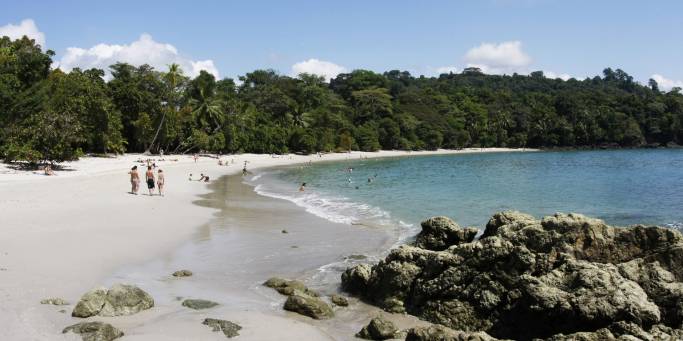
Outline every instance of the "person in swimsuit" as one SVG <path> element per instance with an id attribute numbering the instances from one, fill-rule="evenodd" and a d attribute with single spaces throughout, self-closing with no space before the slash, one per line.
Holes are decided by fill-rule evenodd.
<path id="1" fill-rule="evenodd" d="M 164 174 L 162 169 L 159 169 L 158 172 L 157 179 L 158 191 L 160 196 L 161 196 L 165 195 L 163 193 L 165 183 L 165 179 Z"/>
<path id="2" fill-rule="evenodd" d="M 146 178 L 147 186 L 149 191 L 149 195 L 152 196 L 153 194 L 153 190 L 155 187 L 155 180 L 153 171 L 151 166 L 148 166 L 146 173 Z"/>
<path id="3" fill-rule="evenodd" d="M 305 190 L 306 184 L 305 182 L 303 183 L 302 184 L 299 189 L 299 192 L 304 192 Z"/>
<path id="4" fill-rule="evenodd" d="M 137 166 L 133 166 L 129 172 L 132 189 L 131 187 L 131 194 L 135 194 L 136 195 L 138 194 L 139 184 L 140 178 L 139 180 L 139 175 L 137 171 Z"/>

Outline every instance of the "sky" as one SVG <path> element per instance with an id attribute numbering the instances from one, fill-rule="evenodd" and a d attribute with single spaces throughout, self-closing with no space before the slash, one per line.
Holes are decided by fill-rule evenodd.
<path id="1" fill-rule="evenodd" d="M 415 75 L 433 76 L 443 72 L 460 72 L 464 67 L 476 66 L 491 74 L 527 73 L 541 69 L 547 77 L 582 78 L 599 75 L 605 67 L 621 68 L 643 84 L 653 77 L 665 90 L 675 86 L 683 87 L 683 1 L 580 0 L 568 1 L 551 0 L 393 1 L 320 0 L 282 1 L 163 1 L 149 0 L 127 1 L 18 1 L 0 0 L 0 34 L 15 38 L 25 34 L 56 53 L 54 66 L 68 71 L 73 67 L 107 69 L 108 65 L 121 61 L 137 65 L 147 63 L 162 70 L 172 62 L 179 63 L 187 75 L 193 76 L 203 69 L 217 76 L 234 78 L 257 69 L 273 69 L 282 74 L 294 76 L 302 72 L 316 73 L 327 78 L 356 69 L 366 69 L 381 72 L 395 69 L 408 71 Z"/>

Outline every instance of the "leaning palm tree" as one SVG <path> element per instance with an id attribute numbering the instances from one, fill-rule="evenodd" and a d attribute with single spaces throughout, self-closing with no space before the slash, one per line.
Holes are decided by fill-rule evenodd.
<path id="1" fill-rule="evenodd" d="M 202 127 L 209 127 L 213 124 L 214 126 L 212 130 L 214 133 L 222 128 L 222 125 L 224 121 L 223 109 L 223 101 L 217 98 L 213 98 L 205 95 L 205 90 L 200 88 L 198 98 L 194 98 L 189 101 L 193 109 L 192 113 L 194 116 L 196 121 L 199 122 Z"/>
<path id="2" fill-rule="evenodd" d="M 165 121 L 167 110 L 177 111 L 176 90 L 179 82 L 183 75 L 183 72 L 179 65 L 175 63 L 173 63 L 169 65 L 168 64 L 169 70 L 164 76 L 169 86 L 170 91 L 169 96 L 169 100 L 167 104 L 169 108 L 164 110 L 163 111 L 162 118 L 157 128 L 153 139 L 151 143 L 145 152 L 145 154 L 150 154 L 150 151 L 155 142 L 162 127 Z"/>

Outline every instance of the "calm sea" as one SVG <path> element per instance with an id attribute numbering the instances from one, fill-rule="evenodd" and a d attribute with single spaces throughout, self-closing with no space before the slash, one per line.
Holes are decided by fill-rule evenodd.
<path id="1" fill-rule="evenodd" d="M 497 153 L 352 160 L 291 167 L 268 171 L 252 178 L 251 182 L 260 194 L 289 200 L 317 215 L 336 222 L 355 224 L 398 226 L 403 238 L 408 237 L 418 231 L 420 221 L 435 215 L 447 215 L 463 226 L 468 225 L 483 227 L 493 213 L 504 210 L 514 209 L 539 217 L 557 212 L 575 212 L 602 219 L 613 225 L 648 224 L 666 225 L 680 228 L 683 221 L 683 150 L 664 149 L 660 150 L 628 150 Z M 307 183 L 305 193 L 298 192 L 299 184 Z"/>

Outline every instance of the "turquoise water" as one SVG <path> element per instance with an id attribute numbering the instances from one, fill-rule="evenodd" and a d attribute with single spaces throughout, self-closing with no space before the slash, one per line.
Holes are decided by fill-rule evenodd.
<path id="1" fill-rule="evenodd" d="M 557 212 L 576 212 L 603 219 L 609 224 L 626 225 L 639 223 L 676 226 L 680 227 L 683 220 L 683 150 L 658 150 L 567 151 L 553 152 L 499 153 L 351 160 L 285 168 L 257 176 L 254 182 L 259 193 L 292 201 L 317 215 L 342 223 L 387 224 L 401 226 L 411 233 L 415 232 L 420 221 L 435 215 L 447 215 L 461 224 L 483 227 L 492 214 L 502 210 L 515 209 L 539 217 Z M 297 190 L 301 182 L 307 182 L 306 192 L 300 194 Z"/>

